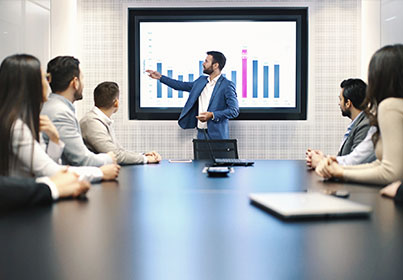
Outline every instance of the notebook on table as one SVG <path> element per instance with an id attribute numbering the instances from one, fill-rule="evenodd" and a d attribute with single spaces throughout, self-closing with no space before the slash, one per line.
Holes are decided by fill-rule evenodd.
<path id="1" fill-rule="evenodd" d="M 289 219 L 331 217 L 367 217 L 372 211 L 371 207 L 345 199 L 319 193 L 299 192 L 290 192 L 286 193 L 252 193 L 248 196 L 253 204 L 278 216 L 284 219 Z"/>

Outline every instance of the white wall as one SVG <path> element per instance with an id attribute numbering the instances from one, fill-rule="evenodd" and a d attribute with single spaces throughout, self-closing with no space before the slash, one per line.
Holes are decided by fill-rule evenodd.
<path id="1" fill-rule="evenodd" d="M 361 36 L 361 78 L 365 81 L 367 81 L 367 73 L 369 62 L 373 54 L 380 48 L 381 44 L 381 0 L 363 0 L 362 2 L 361 27 L 362 25 Z"/>
<path id="2" fill-rule="evenodd" d="M 380 47 L 391 44 L 403 43 L 403 0 L 362 0 L 362 13 L 361 20 L 362 30 L 361 37 L 362 35 L 361 58 L 361 76 L 366 80 L 369 62 L 372 56 Z"/>
<path id="3" fill-rule="evenodd" d="M 0 0 L 0 62 L 7 56 L 19 53 L 28 53 L 34 55 L 40 59 L 42 66 L 46 64 L 50 57 L 50 0 L 46 1 L 8 0 Z"/>
<path id="4" fill-rule="evenodd" d="M 381 19 L 381 44 L 382 46 L 386 45 L 399 43 L 403 43 L 403 0 L 382 0 L 381 3 L 380 15 Z"/>
<path id="5" fill-rule="evenodd" d="M 68 55 L 73 56 L 77 55 L 77 40 L 78 36 L 77 23 L 77 0 L 51 0 L 51 58 L 61 55 Z"/>

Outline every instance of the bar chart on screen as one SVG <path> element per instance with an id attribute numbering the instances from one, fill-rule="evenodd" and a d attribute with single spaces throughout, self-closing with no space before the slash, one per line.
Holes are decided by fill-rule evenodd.
<path id="1" fill-rule="evenodd" d="M 222 72 L 223 76 L 234 83 L 236 90 L 240 107 L 264 108 L 281 107 L 291 108 L 296 106 L 296 37 L 295 22 L 238 22 L 234 21 L 228 22 L 176 22 L 140 23 L 141 38 L 140 57 L 142 65 L 142 74 L 140 78 L 140 87 L 141 93 L 140 106 L 145 108 L 150 107 L 165 107 L 170 108 L 183 107 L 189 95 L 186 91 L 172 89 L 158 81 L 150 78 L 145 71 L 149 69 L 155 70 L 170 78 L 185 82 L 192 82 L 203 75 L 203 64 L 207 51 L 214 50 L 222 52 L 226 57 L 226 64 Z M 208 30 L 217 30 L 208 34 Z"/>

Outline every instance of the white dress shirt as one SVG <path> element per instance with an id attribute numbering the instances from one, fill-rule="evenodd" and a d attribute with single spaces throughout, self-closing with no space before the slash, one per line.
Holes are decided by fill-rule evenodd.
<path id="1" fill-rule="evenodd" d="M 52 198 L 53 200 L 57 200 L 59 197 L 60 196 L 59 191 L 57 188 L 57 187 L 49 177 L 40 177 L 35 179 L 36 183 L 42 183 L 46 184 L 49 188 L 51 192 Z"/>
<path id="2" fill-rule="evenodd" d="M 50 140 L 49 141 L 47 146 L 43 138 L 43 134 L 44 133 L 40 132 L 40 142 L 39 142 L 42 149 L 47 153 L 49 157 L 55 161 L 56 163 L 61 164 L 61 157 L 65 146 L 64 142 L 59 139 L 59 143 L 57 144 L 54 142 Z"/>
<path id="3" fill-rule="evenodd" d="M 209 76 L 208 78 L 208 82 L 199 97 L 198 102 L 198 112 L 200 116 L 200 113 L 207 112 L 211 97 L 215 87 L 216 83 L 220 77 L 222 75 L 220 74 L 212 80 L 211 81 Z M 197 128 L 202 129 L 207 129 L 207 122 L 202 122 L 198 120 Z"/>
<path id="4" fill-rule="evenodd" d="M 367 133 L 365 139 L 358 145 L 355 148 L 350 154 L 344 156 L 340 156 L 336 157 L 339 164 L 344 166 L 349 165 L 356 165 L 365 163 L 369 163 L 376 160 L 375 152 L 374 147 L 372 140 L 373 134 L 377 131 L 376 127 L 371 126 Z"/>

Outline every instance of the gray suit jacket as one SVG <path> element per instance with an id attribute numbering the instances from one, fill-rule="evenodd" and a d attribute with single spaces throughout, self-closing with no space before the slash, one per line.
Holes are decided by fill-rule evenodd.
<path id="1" fill-rule="evenodd" d="M 80 124 L 83 138 L 85 143 L 90 150 L 96 153 L 100 153 L 104 152 L 113 151 L 116 156 L 118 164 L 144 164 L 144 158 L 141 154 L 130 151 L 125 150 L 116 140 L 111 126 L 112 122 L 105 116 L 100 115 L 96 113 L 97 108 L 94 108 L 90 111 L 80 120 Z"/>
<path id="2" fill-rule="evenodd" d="M 350 154 L 355 148 L 357 146 L 364 140 L 370 127 L 369 120 L 366 115 L 362 112 L 357 118 L 354 123 L 349 135 L 338 153 L 337 156 L 342 156 Z"/>
<path id="3" fill-rule="evenodd" d="M 48 116 L 58 130 L 61 140 L 66 144 L 62 156 L 62 163 L 74 166 L 100 166 L 111 163 L 113 162 L 110 156 L 106 154 L 95 154 L 87 149 L 83 141 L 79 124 L 75 114 L 75 109 L 72 103 L 61 95 L 52 93 L 49 97 L 48 101 L 44 104 L 41 113 Z M 48 137 L 44 135 L 45 142 L 49 141 Z"/>

